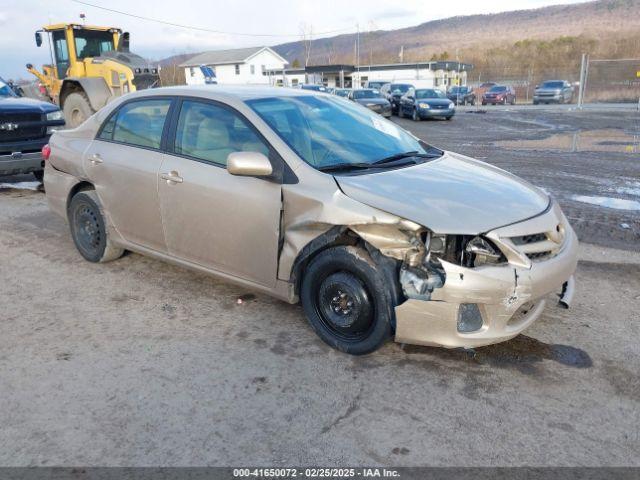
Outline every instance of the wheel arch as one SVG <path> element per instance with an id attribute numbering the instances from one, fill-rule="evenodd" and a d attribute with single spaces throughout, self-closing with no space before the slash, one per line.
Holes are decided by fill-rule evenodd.
<path id="1" fill-rule="evenodd" d="M 95 191 L 95 186 L 91 183 L 87 181 L 80 181 L 73 186 L 70 190 L 68 194 L 66 203 L 65 208 L 68 210 L 71 200 L 76 194 L 82 191 Z"/>
<path id="2" fill-rule="evenodd" d="M 315 238 L 302 249 L 294 261 L 289 281 L 293 283 L 295 295 L 299 295 L 302 281 L 306 267 L 321 253 L 330 248 L 340 246 L 358 246 L 364 249 L 369 255 L 374 263 L 383 271 L 388 283 L 391 287 L 394 298 L 400 303 L 402 296 L 402 288 L 399 281 L 399 274 L 401 262 L 393 258 L 384 255 L 376 248 L 347 226 L 334 226 L 329 230 Z"/>
<path id="3" fill-rule="evenodd" d="M 61 108 L 64 108 L 64 103 L 69 94 L 74 93 L 80 93 L 85 95 L 89 101 L 91 107 L 95 112 L 104 106 L 112 96 L 112 92 L 104 79 L 100 77 L 93 78 L 75 77 L 69 77 L 63 81 L 59 96 L 59 103 Z"/>

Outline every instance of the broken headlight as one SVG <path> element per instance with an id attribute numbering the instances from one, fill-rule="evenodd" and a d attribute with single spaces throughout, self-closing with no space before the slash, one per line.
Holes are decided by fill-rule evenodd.
<path id="1" fill-rule="evenodd" d="M 465 252 L 472 256 L 471 261 L 473 262 L 473 266 L 478 266 L 488 264 L 494 264 L 499 263 L 504 260 L 504 257 L 500 250 L 496 247 L 488 240 L 480 236 L 476 236 L 467 242 L 465 248 Z"/>
<path id="2" fill-rule="evenodd" d="M 425 245 L 427 253 L 426 262 L 442 260 L 459 265 L 470 267 L 476 267 L 481 265 L 502 263 L 506 260 L 501 251 L 489 240 L 481 236 L 459 235 L 449 235 L 435 234 L 428 231 L 425 240 Z"/>

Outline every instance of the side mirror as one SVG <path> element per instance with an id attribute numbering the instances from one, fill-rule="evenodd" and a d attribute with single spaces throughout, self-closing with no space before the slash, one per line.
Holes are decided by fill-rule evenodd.
<path id="1" fill-rule="evenodd" d="M 38 32 L 35 32 L 35 39 L 37 47 L 40 47 L 42 44 L 42 36 L 40 31 L 36 31 Z"/>
<path id="2" fill-rule="evenodd" d="M 244 151 L 242 152 L 234 152 L 228 155 L 227 160 L 227 170 L 230 174 L 240 176 L 252 176 L 260 177 L 272 175 L 273 171 L 272 166 L 268 158 L 263 153 Z"/>

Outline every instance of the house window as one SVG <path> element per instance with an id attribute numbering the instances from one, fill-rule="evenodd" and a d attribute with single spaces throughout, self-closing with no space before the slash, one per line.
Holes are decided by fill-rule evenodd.
<path id="1" fill-rule="evenodd" d="M 238 75 L 240 74 L 240 66 L 241 65 L 237 64 L 235 66 L 235 74 Z"/>
<path id="2" fill-rule="evenodd" d="M 298 79 L 292 79 L 292 86 L 297 86 L 299 82 Z"/>
<path id="3" fill-rule="evenodd" d="M 193 77 L 195 76 L 195 69 L 194 67 L 190 67 L 190 76 Z"/>
<path id="4" fill-rule="evenodd" d="M 266 67 L 265 65 L 261 65 L 261 73 L 264 75 L 266 72 Z"/>
<path id="5" fill-rule="evenodd" d="M 250 71 L 251 75 L 255 75 L 255 65 L 251 64 L 253 65 L 250 65 Z"/>

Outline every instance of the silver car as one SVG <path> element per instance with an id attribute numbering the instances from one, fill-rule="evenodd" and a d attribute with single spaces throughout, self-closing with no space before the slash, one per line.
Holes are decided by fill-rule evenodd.
<path id="1" fill-rule="evenodd" d="M 51 138 L 44 180 L 49 206 L 69 222 L 71 235 L 80 254 L 92 263 L 116 260 L 127 249 L 218 276 L 293 303 L 301 302 L 311 326 L 326 343 L 346 353 L 361 354 L 372 352 L 392 337 L 398 342 L 451 347 L 470 347 L 500 342 L 518 335 L 541 315 L 548 294 L 559 293 L 565 307 L 573 296 L 573 274 L 576 267 L 577 238 L 560 208 L 545 192 L 506 172 L 472 158 L 437 149 L 362 106 L 330 95 L 297 89 L 222 87 L 215 88 L 179 87 L 140 91 L 117 99 L 75 129 L 57 132 Z"/>

